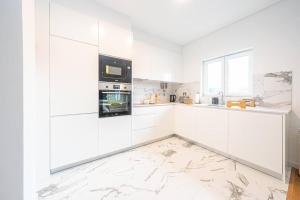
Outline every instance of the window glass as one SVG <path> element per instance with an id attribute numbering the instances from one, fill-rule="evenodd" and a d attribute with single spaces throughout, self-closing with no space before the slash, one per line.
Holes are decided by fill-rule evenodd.
<path id="1" fill-rule="evenodd" d="M 238 54 L 240 55 L 236 55 L 230 56 L 226 58 L 227 84 L 227 90 L 226 95 L 231 96 L 246 96 L 251 94 L 252 87 L 251 86 L 251 81 L 250 56 L 247 54 Z"/>
<path id="2" fill-rule="evenodd" d="M 204 72 L 205 80 L 204 84 L 205 86 L 205 95 L 216 95 L 221 91 L 223 91 L 223 65 L 224 60 L 222 59 L 217 59 L 206 63 L 204 67 L 205 68 Z"/>
<path id="3" fill-rule="evenodd" d="M 203 62 L 203 96 L 215 96 L 222 92 L 227 96 L 252 96 L 252 52 L 250 51 L 246 51 L 234 54 Z"/>

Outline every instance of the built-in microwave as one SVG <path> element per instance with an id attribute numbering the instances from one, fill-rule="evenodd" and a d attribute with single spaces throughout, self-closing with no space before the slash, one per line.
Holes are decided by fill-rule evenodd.
<path id="1" fill-rule="evenodd" d="M 103 55 L 99 55 L 99 81 L 106 82 L 112 82 L 131 83 L 132 81 L 132 61 Z"/>

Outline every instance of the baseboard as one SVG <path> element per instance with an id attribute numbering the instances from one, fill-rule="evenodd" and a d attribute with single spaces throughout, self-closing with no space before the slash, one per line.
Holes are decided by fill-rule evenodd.
<path id="1" fill-rule="evenodd" d="M 288 166 L 298 169 L 299 169 L 299 165 L 298 162 L 294 161 L 288 161 Z"/>
<path id="2" fill-rule="evenodd" d="M 276 172 L 274 172 L 270 170 L 257 165 L 239 158 L 233 156 L 224 152 L 220 151 L 210 147 L 194 141 L 188 138 L 186 138 L 182 136 L 175 134 L 175 137 L 177 137 L 186 141 L 194 144 L 203 148 L 221 155 L 235 161 L 247 166 L 254 169 L 262 172 L 280 180 L 285 181 L 285 177 L 283 177 L 283 174 L 280 174 Z"/>

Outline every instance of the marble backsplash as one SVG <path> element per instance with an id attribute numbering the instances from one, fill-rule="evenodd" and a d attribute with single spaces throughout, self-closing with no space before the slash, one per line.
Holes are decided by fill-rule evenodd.
<path id="1" fill-rule="evenodd" d="M 292 80 L 293 80 L 291 71 L 283 71 L 279 72 L 262 74 L 259 74 L 254 76 L 254 97 L 258 103 L 262 106 L 267 107 L 284 107 L 291 106 L 292 104 Z"/>
<path id="2" fill-rule="evenodd" d="M 292 105 L 292 71 L 282 71 L 280 72 L 269 73 L 263 74 L 255 74 L 253 81 L 253 97 L 250 98 L 254 98 L 259 106 L 278 108 L 289 107 Z M 156 93 L 159 94 L 158 101 L 159 99 L 159 103 L 165 103 L 169 102 L 169 98 L 171 94 L 175 94 L 177 97 L 177 99 L 185 93 L 188 97 L 195 98 L 196 94 L 200 94 L 201 88 L 200 82 L 180 83 L 168 83 L 168 86 L 166 90 L 161 89 L 160 82 L 158 81 L 143 80 L 139 79 L 134 79 L 133 86 L 134 87 L 133 102 L 134 104 L 138 104 L 143 103 L 146 98 Z M 203 97 L 203 95 L 200 99 L 201 103 L 210 104 L 211 102 L 211 97 Z M 242 98 L 249 98 L 249 97 L 225 97 L 224 100 L 238 100 Z"/>

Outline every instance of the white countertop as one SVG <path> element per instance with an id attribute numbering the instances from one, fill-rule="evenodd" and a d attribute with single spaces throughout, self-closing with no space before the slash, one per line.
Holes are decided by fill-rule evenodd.
<path id="1" fill-rule="evenodd" d="M 290 107 L 276 108 L 272 108 L 259 106 L 253 107 L 246 107 L 246 109 L 242 109 L 238 107 L 231 107 L 231 108 L 224 106 L 217 106 L 205 104 L 189 104 L 191 105 L 180 103 L 161 103 L 157 104 L 134 104 L 133 107 L 143 107 L 160 106 L 175 105 L 190 106 L 207 108 L 216 109 L 237 110 L 236 111 L 256 112 L 264 113 L 283 114 L 287 114 L 291 112 L 291 108 Z"/>

